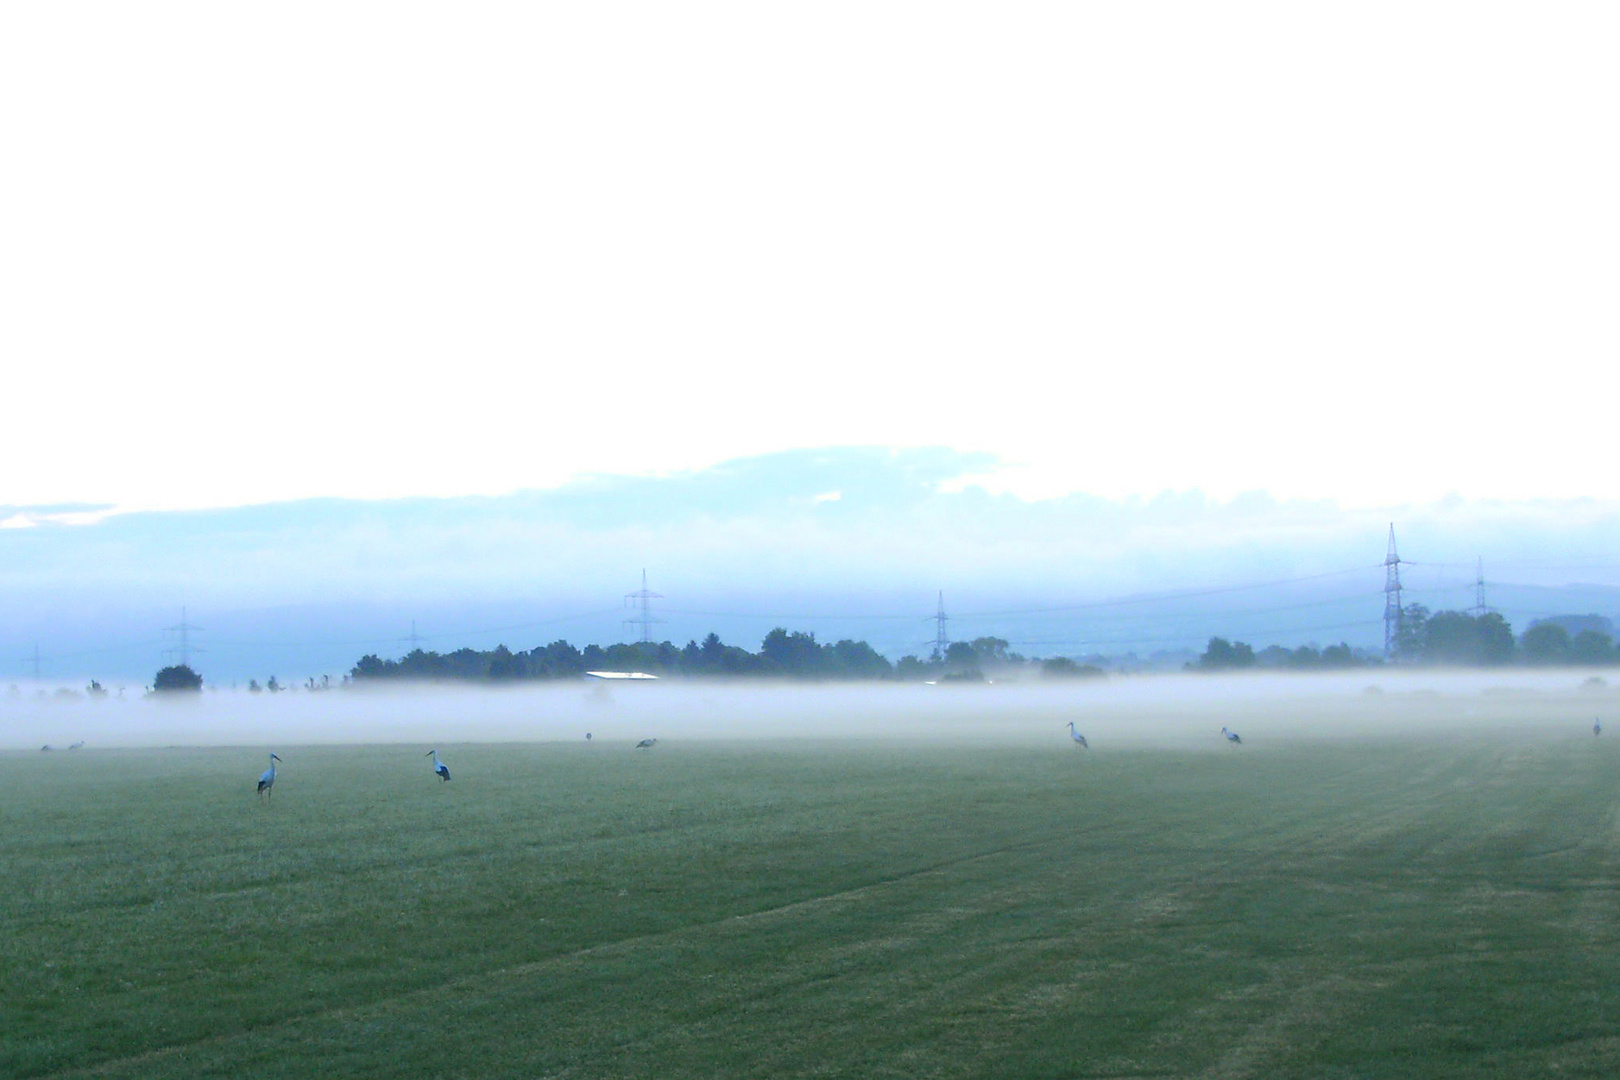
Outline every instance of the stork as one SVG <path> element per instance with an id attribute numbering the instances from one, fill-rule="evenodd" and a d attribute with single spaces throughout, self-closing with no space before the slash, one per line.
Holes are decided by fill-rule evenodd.
<path id="1" fill-rule="evenodd" d="M 1595 718 L 1594 723 L 1592 728 L 1594 736 L 1600 736 L 1602 732 L 1602 726 L 1599 718 Z"/>
<path id="2" fill-rule="evenodd" d="M 1079 747 L 1089 749 L 1089 745 L 1084 735 L 1077 731 L 1072 721 L 1067 724 L 1069 729 L 1072 741 Z"/>
<path id="3" fill-rule="evenodd" d="M 276 763 L 282 760 L 273 752 L 269 754 L 270 766 L 259 778 L 257 786 L 257 791 L 262 800 L 269 799 L 272 795 L 272 791 L 276 775 Z"/>
<path id="4" fill-rule="evenodd" d="M 636 748 L 641 749 L 650 748 L 656 744 L 659 740 L 655 738 L 648 738 L 640 741 L 636 744 Z"/>
<path id="5" fill-rule="evenodd" d="M 432 749 L 425 756 L 432 756 L 434 760 L 433 772 L 441 779 L 441 782 L 447 782 L 451 779 L 449 770 L 446 765 L 439 760 L 436 749 Z"/>
<path id="6" fill-rule="evenodd" d="M 1242 741 L 1238 734 L 1227 727 L 1223 725 L 1221 732 L 1230 745 L 1241 745 Z"/>

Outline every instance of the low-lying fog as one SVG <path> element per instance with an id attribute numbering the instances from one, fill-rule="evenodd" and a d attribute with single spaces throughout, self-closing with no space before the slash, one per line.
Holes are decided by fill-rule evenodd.
<path id="1" fill-rule="evenodd" d="M 1620 739 L 1620 692 L 1587 672 L 1374 672 L 1328 675 L 1140 676 L 1091 681 L 955 685 L 888 684 L 568 683 L 521 689 L 477 690 L 432 686 L 269 693 L 205 692 L 177 702 L 131 695 L 96 699 L 59 694 L 54 687 L 28 687 L 0 700 L 0 749 L 18 750 L 188 745 L 249 745 L 268 748 L 320 743 L 581 742 L 627 745 L 654 736 L 666 747 L 688 740 L 877 739 L 1065 745 L 1071 719 L 1097 752 L 1125 745 L 1221 746 L 1220 727 L 1231 726 L 1251 748 L 1276 739 L 1337 738 L 1533 728 L 1590 736 L 1593 718 L 1615 716 L 1614 736 Z"/>

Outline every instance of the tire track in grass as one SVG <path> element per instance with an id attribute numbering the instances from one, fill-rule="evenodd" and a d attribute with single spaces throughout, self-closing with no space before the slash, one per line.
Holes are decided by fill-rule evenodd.
<path id="1" fill-rule="evenodd" d="M 594 957 L 626 952 L 660 941 L 671 941 L 736 924 L 761 923 L 793 917 L 807 911 L 843 905 L 854 906 L 874 894 L 968 865 L 1023 851 L 1035 851 L 1057 847 L 1061 842 L 1050 837 L 1035 841 L 1010 845 L 945 860 L 898 875 L 839 891 L 652 934 L 625 937 L 527 963 L 466 975 L 397 995 L 290 1016 L 255 1028 L 213 1035 L 200 1039 L 156 1048 L 134 1055 L 38 1075 L 41 1080 L 70 1080 L 77 1077 L 109 1076 L 156 1066 L 198 1049 L 223 1047 L 240 1040 L 264 1038 L 276 1031 L 305 1025 L 351 1022 L 424 1004 L 438 997 L 457 997 L 482 984 L 535 977 L 550 968 L 565 967 Z"/>
<path id="2" fill-rule="evenodd" d="M 1541 894 L 1532 889 L 1506 890 L 1499 876 L 1467 886 L 1481 871 L 1468 862 L 1452 870 L 1445 864 L 1449 852 L 1481 852 L 1521 832 L 1547 828 L 1527 785 L 1516 778 L 1525 766 L 1544 762 L 1524 752 L 1498 749 L 1457 755 L 1433 762 L 1410 778 L 1405 791 L 1335 833 L 1374 846 L 1404 849 L 1409 866 L 1391 868 L 1384 884 L 1410 874 L 1419 893 L 1437 885 L 1447 890 L 1452 906 L 1466 901 L 1481 905 L 1472 922 L 1496 908 L 1499 896 L 1528 897 Z M 1217 1059 L 1196 1075 L 1210 1080 L 1300 1074 L 1302 1057 L 1357 1023 L 1379 993 L 1401 981 L 1422 977 L 1433 959 L 1361 965 L 1352 970 L 1330 970 L 1320 964 L 1278 976 L 1274 983 L 1239 992 L 1226 1006 L 1241 1005 L 1241 997 L 1260 997 L 1273 1004 L 1268 1014 L 1234 1030 Z M 1587 853 L 1586 865 L 1573 872 L 1579 892 L 1563 921 L 1599 952 L 1610 950 L 1620 905 L 1615 872 L 1620 859 L 1620 809 L 1611 795 L 1605 798 L 1596 835 L 1575 842 L 1539 837 L 1537 846 L 1514 853 L 1510 865 L 1516 869 Z M 1523 1062 L 1525 1076 L 1550 1066 L 1580 1070 L 1600 1061 L 1605 1069 L 1612 1066 L 1615 1036 L 1579 1037 L 1572 1032 L 1571 1042 L 1550 1060 L 1545 1046 L 1509 1053 L 1489 1052 L 1472 1065 L 1497 1067 L 1510 1060 Z M 1500 815 L 1477 830 L 1453 827 L 1468 820 L 1469 803 L 1482 797 L 1473 788 L 1488 786 L 1524 805 L 1531 815 Z M 1602 1029 L 1601 975 L 1594 973 L 1592 1024 Z M 1451 822 L 1412 832 L 1411 824 L 1433 810 Z M 1218 1027 L 1223 1008 L 1212 1005 L 1203 1028 Z M 1403 823 L 1411 836 L 1391 836 L 1390 825 Z M 1499 958 L 1518 951 L 1498 944 L 1490 954 Z M 1539 944 L 1526 949 L 1533 954 L 1550 948 Z M 1574 786 L 1590 788 L 1594 782 L 1587 778 Z M 1486 904 L 1475 895 L 1489 890 Z M 1454 779 L 1460 768 L 1469 781 Z"/>
<path id="3" fill-rule="evenodd" d="M 1301 783 L 1291 782 L 1255 805 L 1253 817 L 1272 829 L 1255 835 L 1231 823 L 1201 835 L 1210 845 L 1203 852 L 1178 840 L 1147 843 L 1165 870 L 1150 877 L 1150 887 L 1130 902 L 1113 895 L 1108 909 L 1125 916 L 1115 929 L 1151 931 L 1153 923 L 1175 918 L 1185 908 L 1205 917 L 1220 888 L 1265 877 L 1268 864 L 1286 855 L 1285 878 L 1311 885 L 1341 850 L 1362 849 L 1355 855 L 1380 874 L 1416 854 L 1419 863 L 1445 838 L 1442 831 L 1411 828 L 1434 808 L 1445 809 L 1458 768 L 1471 772 L 1490 768 L 1488 755 L 1447 753 L 1428 756 L 1421 767 L 1380 779 L 1381 767 L 1330 770 Z M 533 989 L 523 983 L 549 973 L 559 981 L 594 958 L 625 958 L 644 948 L 670 961 L 728 926 L 765 932 L 774 922 L 803 923 L 880 903 L 885 890 L 951 877 L 951 870 L 1014 855 L 1074 865 L 1073 837 L 1047 835 L 950 858 L 866 883 L 654 933 L 629 935 L 530 962 L 462 975 L 415 990 L 285 1017 L 254 1028 L 224 1033 L 45 1075 L 58 1078 L 173 1072 L 191 1051 L 215 1060 L 239 1048 L 239 1057 L 263 1053 L 272 1042 L 333 1026 L 369 1027 L 391 1018 L 453 1012 L 469 999 L 490 1010 L 522 1001 Z M 1394 970 L 1370 964 L 1344 971 L 1297 956 L 1244 983 L 1227 986 L 1221 1000 L 1179 1017 L 1206 1034 L 1218 1033 L 1205 1050 L 1188 1045 L 1179 1055 L 1205 1067 L 1190 1074 L 1220 1078 L 1262 1075 L 1278 1058 L 1331 1037 Z M 642 1024 L 601 1045 L 614 1052 L 663 1046 L 677 1035 Z M 1143 842 L 1142 834 L 1126 830 L 1105 844 L 1123 851 Z M 1594 921 L 1612 912 L 1612 898 L 1586 898 Z M 1324 878 L 1323 885 L 1352 890 L 1364 887 L 1358 871 L 1342 881 Z M 1075 993 L 1076 986 L 1057 981 L 1046 987 L 1058 1002 Z M 939 918 L 950 924 L 955 908 L 914 915 L 914 919 Z M 1300 798 L 1314 789 L 1328 796 L 1313 809 Z M 986 900 L 970 882 L 961 890 L 973 905 Z M 1400 871 L 1427 877 L 1434 867 L 1416 865 Z M 882 951 L 887 939 L 867 937 L 863 946 Z M 1611 845 L 1620 842 L 1620 823 L 1611 818 Z M 1236 1009 L 1246 1021 L 1223 1025 Z M 1042 987 L 1009 987 L 1009 996 Z M 559 1075 L 584 1066 L 557 1064 Z M 863 1029 L 856 1025 L 844 1034 L 857 1037 Z M 1612 876 L 1613 851 L 1603 873 Z M 783 970 L 784 985 L 795 985 Z"/>
<path id="4" fill-rule="evenodd" d="M 1337 1016 L 1341 1025 L 1348 1002 L 1358 995 L 1376 993 L 1385 983 L 1341 974 L 1308 973 L 1302 978 L 1283 978 L 1264 988 L 1265 995 L 1281 999 L 1281 1006 L 1261 1020 L 1247 1027 L 1210 1066 L 1195 1075 L 1202 1080 L 1227 1080 L 1274 1075 L 1274 1060 L 1280 1056 L 1296 1056 L 1328 1038 L 1332 1032 L 1322 1026 L 1322 1017 Z"/>
<path id="5" fill-rule="evenodd" d="M 1419 863 L 1444 837 L 1411 827 L 1443 809 L 1453 796 L 1452 777 L 1478 769 L 1472 755 L 1445 754 L 1402 764 L 1416 766 L 1392 771 L 1388 759 L 1374 749 L 1373 760 L 1297 787 L 1291 784 L 1282 805 L 1290 810 L 1288 819 L 1269 822 L 1273 830 L 1263 836 L 1237 838 L 1180 896 L 1170 895 L 1159 902 L 1172 915 L 1177 907 L 1195 909 L 1209 904 L 1209 889 L 1240 888 L 1278 876 L 1278 863 L 1287 866 L 1281 877 L 1305 894 L 1354 898 L 1367 887 L 1357 868 L 1370 860 L 1377 865 L 1402 862 L 1395 879 L 1420 892 L 1431 872 Z M 1210 1080 L 1266 1076 L 1288 1071 L 1287 1063 L 1353 1024 L 1368 1002 L 1385 988 L 1405 964 L 1360 963 L 1348 970 L 1332 958 L 1295 954 L 1271 963 L 1268 977 L 1229 987 L 1214 1000 L 1184 1015 L 1155 1041 L 1157 1048 L 1208 1062 L 1187 1074 Z M 1188 1039 L 1209 1039 L 1210 1050 L 1199 1054 Z M 1302 803 L 1298 795 L 1308 789 L 1312 798 Z M 1263 895 L 1263 887 L 1237 897 Z"/>

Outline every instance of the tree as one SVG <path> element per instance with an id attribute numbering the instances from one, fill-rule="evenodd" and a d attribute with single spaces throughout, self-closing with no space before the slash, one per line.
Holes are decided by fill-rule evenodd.
<path id="1" fill-rule="evenodd" d="M 1552 622 L 1537 622 L 1528 628 L 1520 638 L 1521 654 L 1526 662 L 1538 665 L 1554 665 L 1568 662 L 1571 642 L 1570 634 L 1563 626 Z"/>
<path id="2" fill-rule="evenodd" d="M 772 630 L 763 640 L 760 657 L 772 670 L 801 677 L 814 677 L 822 673 L 822 652 L 815 640 L 814 633 L 790 632 L 780 627 Z"/>
<path id="3" fill-rule="evenodd" d="M 1321 666 L 1325 668 L 1346 668 L 1357 666 L 1357 661 L 1351 648 L 1347 642 L 1342 642 L 1337 645 L 1327 647 L 1322 650 L 1320 661 Z"/>
<path id="4" fill-rule="evenodd" d="M 1083 665 L 1068 657 L 1056 657 L 1041 661 L 1040 673 L 1043 678 L 1054 679 L 1081 678 L 1096 678 L 1106 675 L 1102 668 L 1091 665 Z"/>
<path id="5" fill-rule="evenodd" d="M 524 658 L 515 655 L 503 644 L 499 644 L 493 654 L 488 658 L 486 671 L 488 678 L 493 681 L 505 681 L 521 678 L 527 673 Z"/>
<path id="6" fill-rule="evenodd" d="M 1393 646 L 1394 658 L 1406 661 L 1419 661 L 1426 659 L 1424 655 L 1429 613 L 1427 608 L 1419 604 L 1412 604 L 1401 608 L 1398 614 Z"/>
<path id="7" fill-rule="evenodd" d="M 897 678 L 909 681 L 924 681 L 936 671 L 937 666 L 912 654 L 907 654 L 900 659 L 895 667 L 895 674 Z"/>
<path id="8" fill-rule="evenodd" d="M 1482 665 L 1496 666 L 1511 662 L 1515 657 L 1516 643 L 1510 626 L 1501 615 L 1493 612 L 1476 616 L 1457 611 L 1441 611 L 1430 614 L 1418 604 L 1404 610 L 1398 627 L 1396 651 L 1401 659 L 1427 663 L 1477 666 Z"/>
<path id="9" fill-rule="evenodd" d="M 889 661 L 870 646 L 867 642 L 845 639 L 822 648 L 824 665 L 829 669 L 829 673 L 839 678 L 887 678 L 892 674 L 893 668 Z"/>
<path id="10" fill-rule="evenodd" d="M 163 668 L 156 674 L 153 684 L 153 693 L 197 692 L 201 690 L 203 682 L 202 677 L 188 666 L 183 664 Z"/>
<path id="11" fill-rule="evenodd" d="M 1457 611 L 1438 611 L 1428 619 L 1423 646 L 1423 659 L 1428 663 L 1474 665 L 1484 661 L 1475 619 L 1466 613 Z"/>
<path id="12" fill-rule="evenodd" d="M 1004 639 L 986 636 L 974 639 L 971 643 L 974 652 L 978 658 L 981 667 L 998 667 L 1020 662 L 1021 658 L 1008 652 L 1009 642 Z"/>
<path id="13" fill-rule="evenodd" d="M 557 678 L 579 675 L 585 670 L 581 653 L 565 639 L 559 639 L 544 647 L 531 650 L 530 655 L 531 669 L 537 678 Z"/>
<path id="14" fill-rule="evenodd" d="M 1211 637 L 1205 651 L 1196 662 L 1196 668 L 1207 671 L 1247 669 L 1256 666 L 1256 659 L 1251 646 L 1242 642 L 1231 642 L 1219 637 Z"/>
<path id="15" fill-rule="evenodd" d="M 1570 659 L 1572 663 L 1584 666 L 1605 666 L 1615 664 L 1618 659 L 1614 641 L 1608 634 L 1592 630 L 1582 630 L 1571 639 L 1569 650 Z"/>
<path id="16" fill-rule="evenodd" d="M 1511 663 L 1515 655 L 1516 643 L 1511 627 L 1503 616 L 1493 611 L 1476 617 L 1476 632 L 1479 638 L 1482 663 L 1495 666 Z"/>

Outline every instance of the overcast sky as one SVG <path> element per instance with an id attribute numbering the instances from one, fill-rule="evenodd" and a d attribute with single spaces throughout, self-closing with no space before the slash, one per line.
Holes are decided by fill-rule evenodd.
<path id="1" fill-rule="evenodd" d="M 1611 4 L 1376 3 L 810 4 L 386 4 L 8 4 L 0 12 L 0 297 L 6 371 L 0 504 L 207 507 L 306 497 L 488 494 L 558 485 L 581 474 L 667 474 L 771 452 L 825 446 L 937 446 L 992 455 L 988 487 L 1033 498 L 1078 492 L 1114 497 L 1196 489 L 1222 499 L 1250 489 L 1369 508 L 1413 500 L 1620 495 L 1612 461 L 1620 148 L 1613 136 L 1618 12 Z"/>

